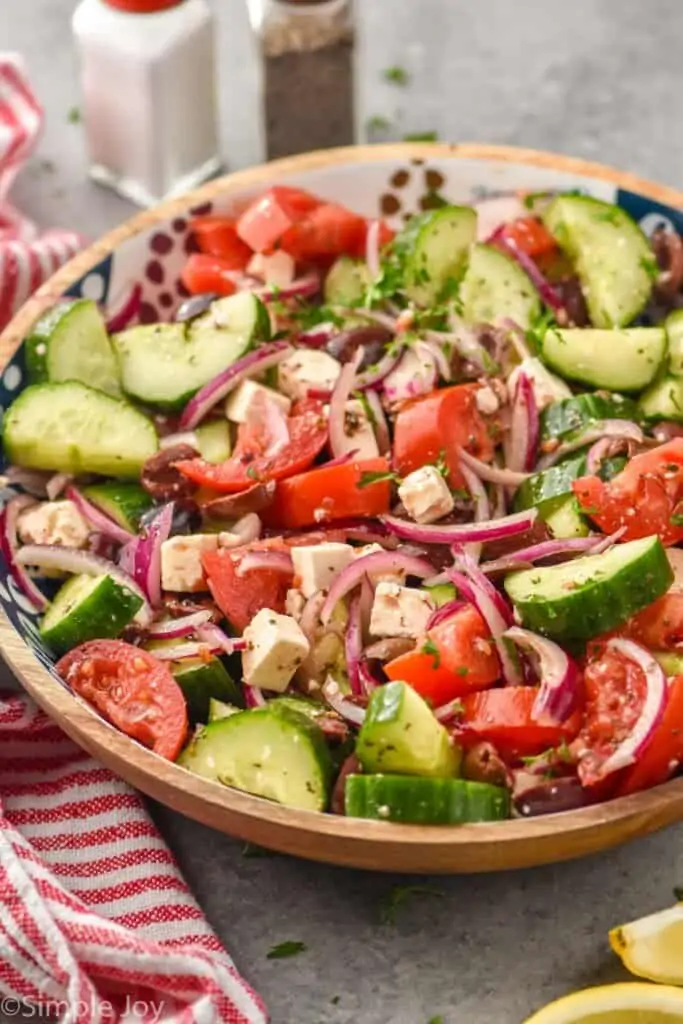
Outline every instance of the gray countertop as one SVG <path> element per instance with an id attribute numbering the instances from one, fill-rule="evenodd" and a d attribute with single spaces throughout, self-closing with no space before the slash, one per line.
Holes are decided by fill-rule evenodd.
<path id="1" fill-rule="evenodd" d="M 413 897 L 398 913 L 395 925 L 381 923 L 381 901 L 393 886 L 409 880 L 319 866 L 283 857 L 244 857 L 241 844 L 156 807 L 154 813 L 208 915 L 244 973 L 267 1000 L 274 1024 L 424 1024 L 441 1014 L 444 1024 L 517 1024 L 536 1007 L 570 989 L 624 977 L 605 940 L 609 926 L 669 904 L 673 885 L 683 882 L 683 826 L 587 861 L 510 874 L 430 880 L 437 893 Z M 683 8 L 676 0 L 520 0 L 479 0 L 475 5 L 438 0 L 365 0 L 359 7 L 359 130 L 374 114 L 391 118 L 399 133 L 437 129 L 442 138 L 518 144 L 561 151 L 611 163 L 678 186 L 683 185 L 683 136 L 678 129 L 683 75 L 680 58 Z M 94 237 L 132 213 L 129 204 L 87 182 L 81 127 L 68 123 L 68 111 L 80 102 L 68 22 L 75 0 L 0 0 L 0 46 L 23 53 L 46 110 L 48 123 L 37 155 L 18 183 L 12 198 L 41 223 L 75 227 Z M 257 125 L 258 75 L 241 0 L 213 0 L 219 22 L 223 147 L 228 169 L 259 161 L 260 139 Z M 288 938 L 304 941 L 308 949 L 293 960 L 266 960 L 269 947 Z M 396 63 L 411 71 L 411 87 L 399 90 L 382 82 L 381 69 Z"/>

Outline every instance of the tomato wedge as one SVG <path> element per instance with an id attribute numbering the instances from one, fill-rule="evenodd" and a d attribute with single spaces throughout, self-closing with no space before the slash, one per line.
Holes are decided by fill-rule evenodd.
<path id="1" fill-rule="evenodd" d="M 537 755 L 575 737 L 581 725 L 581 714 L 577 711 L 562 724 L 540 724 L 532 718 L 532 710 L 537 692 L 534 686 L 509 686 L 471 693 L 462 698 L 464 709 L 462 720 L 465 736 L 473 734 L 476 738 L 491 741 L 504 756 L 513 759 Z"/>
<path id="2" fill-rule="evenodd" d="M 465 485 L 459 466 L 459 448 L 464 448 L 478 458 L 488 462 L 493 456 L 495 448 L 493 439 L 497 428 L 496 420 L 487 421 L 479 412 L 476 401 L 477 384 L 463 384 L 435 391 L 429 395 L 409 402 L 401 408 L 396 420 L 394 434 L 393 461 L 398 474 L 404 476 L 428 463 L 434 463 L 444 454 L 449 468 L 449 481 L 452 488 L 459 488 Z"/>
<path id="3" fill-rule="evenodd" d="M 615 793 L 616 796 L 626 795 L 658 785 L 672 776 L 683 760 L 683 674 L 669 679 L 668 697 L 663 716 L 645 749 L 641 754 L 636 764 L 626 770 Z"/>
<path id="4" fill-rule="evenodd" d="M 544 225 L 537 217 L 530 216 L 520 218 L 504 226 L 501 231 L 499 236 L 504 240 L 511 242 L 514 246 L 532 257 L 545 256 L 557 249 L 557 242 Z"/>
<path id="5" fill-rule="evenodd" d="M 491 640 L 490 632 L 478 611 L 471 605 L 466 605 L 428 631 L 425 639 L 415 650 L 395 658 L 384 666 L 384 671 L 390 680 L 402 680 L 409 683 L 419 693 L 437 707 L 470 692 L 492 684 L 500 677 L 500 668 L 498 658 Z"/>
<path id="6" fill-rule="evenodd" d="M 379 516 L 389 511 L 390 485 L 388 480 L 381 480 L 363 486 L 363 473 L 388 474 L 389 466 L 385 457 L 362 461 L 353 461 L 329 467 L 325 466 L 279 481 L 274 502 L 263 514 L 264 521 L 267 525 L 285 529 L 296 529 L 347 518 Z"/>
<path id="7" fill-rule="evenodd" d="M 303 190 L 286 186 L 274 186 L 253 202 L 238 219 L 236 227 L 238 237 L 254 251 L 268 253 L 274 250 L 286 232 L 295 224 L 320 205 L 320 199 Z"/>
<path id="8" fill-rule="evenodd" d="M 191 294 L 200 294 L 210 292 L 222 296 L 230 296 L 236 291 L 237 287 L 234 277 L 236 271 L 231 261 L 222 259 L 218 257 L 201 253 L 195 253 L 190 256 L 181 273 L 181 281 Z"/>
<path id="9" fill-rule="evenodd" d="M 269 449 L 274 441 L 268 434 L 266 421 L 240 425 L 237 443 L 230 459 L 218 464 L 211 464 L 200 458 L 180 461 L 175 464 L 182 474 L 199 485 L 207 487 L 218 493 L 237 493 L 252 487 L 256 483 L 282 479 L 300 473 L 309 467 L 326 445 L 328 437 L 327 422 L 321 414 L 321 407 L 317 406 L 304 411 L 300 415 L 290 416 L 287 421 L 289 440 L 281 449 L 269 455 Z"/>
<path id="10" fill-rule="evenodd" d="M 652 650 L 666 650 L 678 647 L 683 641 L 683 592 L 671 590 L 630 619 L 618 633 L 631 638 Z"/>
<path id="11" fill-rule="evenodd" d="M 318 206 L 284 232 L 280 240 L 280 247 L 300 262 L 345 254 L 355 254 L 364 246 L 367 230 L 365 219 L 337 204 L 325 203 Z"/>
<path id="12" fill-rule="evenodd" d="M 145 745 L 164 758 L 175 760 L 186 740 L 188 721 L 185 699 L 168 666 L 140 648 L 119 640 L 102 639 L 87 642 L 67 653 L 56 665 L 56 670 L 73 691 L 92 704 L 101 715 L 127 735 Z"/>
<path id="13" fill-rule="evenodd" d="M 683 438 L 678 438 L 631 459 L 622 472 L 607 483 L 594 476 L 587 476 L 574 481 L 572 486 L 583 512 L 596 522 L 604 532 L 611 533 L 623 526 L 627 529 L 621 541 L 632 540 L 658 534 L 665 545 L 676 544 L 683 539 Z"/>
<path id="14" fill-rule="evenodd" d="M 253 254 L 251 248 L 238 236 L 234 220 L 226 217 L 211 215 L 194 218 L 190 225 L 190 229 L 199 247 L 201 253 L 223 259 L 227 270 L 228 263 L 233 270 L 241 270 L 245 268 Z"/>

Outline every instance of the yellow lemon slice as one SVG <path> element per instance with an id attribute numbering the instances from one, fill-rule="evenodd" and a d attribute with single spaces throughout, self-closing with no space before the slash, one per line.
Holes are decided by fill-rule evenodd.
<path id="1" fill-rule="evenodd" d="M 609 935 L 611 946 L 631 973 L 654 981 L 683 986 L 683 902 L 670 908 L 613 929 Z"/>
<path id="2" fill-rule="evenodd" d="M 681 1024 L 683 1020 L 683 990 L 671 987 L 644 983 L 624 983 L 583 990 L 555 1001 L 529 1018 L 523 1024 Z"/>

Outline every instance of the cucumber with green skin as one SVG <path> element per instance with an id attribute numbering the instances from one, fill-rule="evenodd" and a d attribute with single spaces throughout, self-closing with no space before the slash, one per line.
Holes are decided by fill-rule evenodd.
<path id="1" fill-rule="evenodd" d="M 609 419 L 638 420 L 638 408 L 634 400 L 617 393 L 598 391 L 576 395 L 547 406 L 541 415 L 541 437 L 543 441 L 551 439 L 566 440 L 594 424 Z"/>
<path id="2" fill-rule="evenodd" d="M 683 309 L 678 309 L 670 313 L 666 320 L 664 325 L 667 335 L 669 355 L 669 372 L 675 376 L 683 375 Z"/>
<path id="3" fill-rule="evenodd" d="M 622 327 L 630 323 L 642 310 L 650 297 L 657 271 L 656 261 L 647 238 L 628 214 L 617 206 L 588 196 L 560 195 L 545 208 L 542 215 L 543 222 L 572 261 L 579 277 L 592 324 L 599 328 Z"/>
<path id="4" fill-rule="evenodd" d="M 455 776 L 459 771 L 461 752 L 452 742 L 446 729 L 436 718 L 422 697 L 409 685 L 399 680 L 377 687 L 372 693 L 356 744 L 356 755 L 367 772 L 386 772 L 441 777 Z"/>
<path id="5" fill-rule="evenodd" d="M 243 709 L 229 703 L 212 697 L 209 701 L 208 718 L 208 724 L 224 719 L 236 714 L 240 713 Z"/>
<path id="6" fill-rule="evenodd" d="M 545 362 L 563 377 L 595 388 L 606 388 L 617 391 L 635 392 L 647 387 L 658 375 L 666 354 L 666 333 L 662 327 L 634 327 L 615 330 L 600 330 L 589 328 L 547 329 L 542 342 L 542 355 Z"/>
<path id="7" fill-rule="evenodd" d="M 180 755 L 178 764 L 197 774 L 225 785 L 289 806 L 305 810 L 322 811 L 327 807 L 333 770 L 332 760 L 321 731 L 307 716 L 286 708 L 274 710 L 267 706 L 241 712 L 211 723 L 199 731 Z"/>
<path id="8" fill-rule="evenodd" d="M 347 816 L 412 824 L 437 825 L 457 825 L 469 823 L 504 820 L 510 816 L 510 796 L 506 789 L 484 783 L 454 779 L 377 774 L 363 775 L 350 774 L 345 781 L 345 812 Z"/>
<path id="9" fill-rule="evenodd" d="M 186 700 L 189 718 L 193 724 L 199 722 L 203 723 L 208 720 L 210 699 L 214 698 L 236 706 L 244 706 L 244 700 L 241 690 L 218 657 L 213 656 L 207 660 L 200 658 L 188 658 L 171 664 L 171 671 L 182 690 Z"/>
<path id="10" fill-rule="evenodd" d="M 553 539 L 563 539 L 589 536 L 590 528 L 587 519 L 581 514 L 578 502 L 573 495 L 566 495 L 559 498 L 551 499 L 539 505 L 539 516 L 544 520 Z"/>
<path id="11" fill-rule="evenodd" d="M 59 303 L 41 317 L 35 324 L 25 342 L 25 355 L 29 381 L 35 383 L 76 380 L 115 396 L 121 395 L 117 362 L 108 336 L 104 319 L 95 302 L 87 298 Z"/>
<path id="12" fill-rule="evenodd" d="M 3 440 L 6 456 L 9 461 L 24 468 L 57 471 L 75 475 L 91 473 L 138 480 L 144 462 L 158 451 L 158 438 L 153 423 L 142 413 L 126 402 L 75 381 L 68 382 L 33 385 L 23 391 L 6 412 L 3 423 Z"/>
<path id="13" fill-rule="evenodd" d="M 87 499 L 119 525 L 132 533 L 138 533 L 143 515 L 153 507 L 153 499 L 142 487 L 135 483 L 118 481 L 105 481 L 82 488 L 83 494 Z"/>
<path id="14" fill-rule="evenodd" d="M 640 397 L 638 404 L 640 415 L 649 422 L 656 422 L 664 420 L 683 423 L 683 377 L 665 375 L 653 383 Z"/>
<path id="15" fill-rule="evenodd" d="M 572 494 L 572 482 L 587 474 L 587 449 L 577 453 L 552 466 L 531 476 L 520 485 L 514 497 L 514 511 L 521 511 L 536 506 L 541 510 L 546 502 Z M 627 462 L 627 458 L 620 456 L 602 459 L 597 475 L 606 482 L 622 471 Z"/>
<path id="16" fill-rule="evenodd" d="M 505 588 L 523 625 L 528 629 L 559 640 L 586 640 L 619 627 L 637 612 L 646 607 L 668 590 L 675 577 L 659 537 L 653 536 L 617 545 L 605 553 L 585 556 L 554 566 L 533 568 L 512 574 L 505 579 Z"/>
<path id="17" fill-rule="evenodd" d="M 403 279 L 403 290 L 409 299 L 421 306 L 428 307 L 438 300 L 445 286 L 450 280 L 457 281 L 465 268 L 470 247 L 476 237 L 477 214 L 472 207 L 456 206 L 445 206 L 412 218 L 393 241 L 391 261 L 398 269 Z"/>
<path id="18" fill-rule="evenodd" d="M 45 642 L 55 654 L 60 655 L 89 640 L 118 637 L 142 606 L 142 598 L 105 574 L 100 576 L 79 575 L 71 577 L 58 591 L 42 619 L 39 627 L 41 636 Z"/>
<path id="19" fill-rule="evenodd" d="M 676 651 L 653 651 L 653 655 L 664 671 L 667 677 L 683 674 L 683 654 Z"/>
<path id="20" fill-rule="evenodd" d="M 524 330 L 540 315 L 542 307 L 537 291 L 528 276 L 517 263 L 494 246 L 478 243 L 470 249 L 468 265 L 460 285 L 459 292 L 463 319 L 469 323 L 493 323 L 502 318 L 510 318 Z"/>
<path id="21" fill-rule="evenodd" d="M 441 584 L 436 584 L 422 587 L 429 595 L 433 603 L 436 608 L 455 600 L 457 597 L 457 592 L 455 586 L 450 583 L 445 583 Z"/>
<path id="22" fill-rule="evenodd" d="M 356 260 L 348 256 L 340 256 L 332 265 L 326 276 L 324 284 L 324 300 L 328 305 L 352 306 L 362 301 L 367 287 L 371 282 L 371 277 L 365 261 Z"/>
<path id="23" fill-rule="evenodd" d="M 199 452 L 204 460 L 213 464 L 218 464 L 226 460 L 230 457 L 232 449 L 230 433 L 230 425 L 227 420 L 217 419 L 198 426 L 195 430 Z"/>

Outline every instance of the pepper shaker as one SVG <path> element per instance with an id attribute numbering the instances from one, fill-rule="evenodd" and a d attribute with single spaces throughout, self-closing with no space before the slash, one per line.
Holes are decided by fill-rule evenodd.
<path id="1" fill-rule="evenodd" d="M 91 177 L 144 207 L 169 196 L 182 193 L 214 175 L 220 168 L 216 120 L 213 38 L 213 19 L 206 0 L 82 0 L 73 16 L 73 31 L 82 60 L 83 114 L 89 152 Z"/>
<path id="2" fill-rule="evenodd" d="M 354 140 L 354 100 L 353 59 L 354 39 L 353 0 L 248 0 L 250 20 L 257 39 L 263 66 L 263 97 L 267 158 L 272 159 L 311 150 L 352 144 Z"/>

